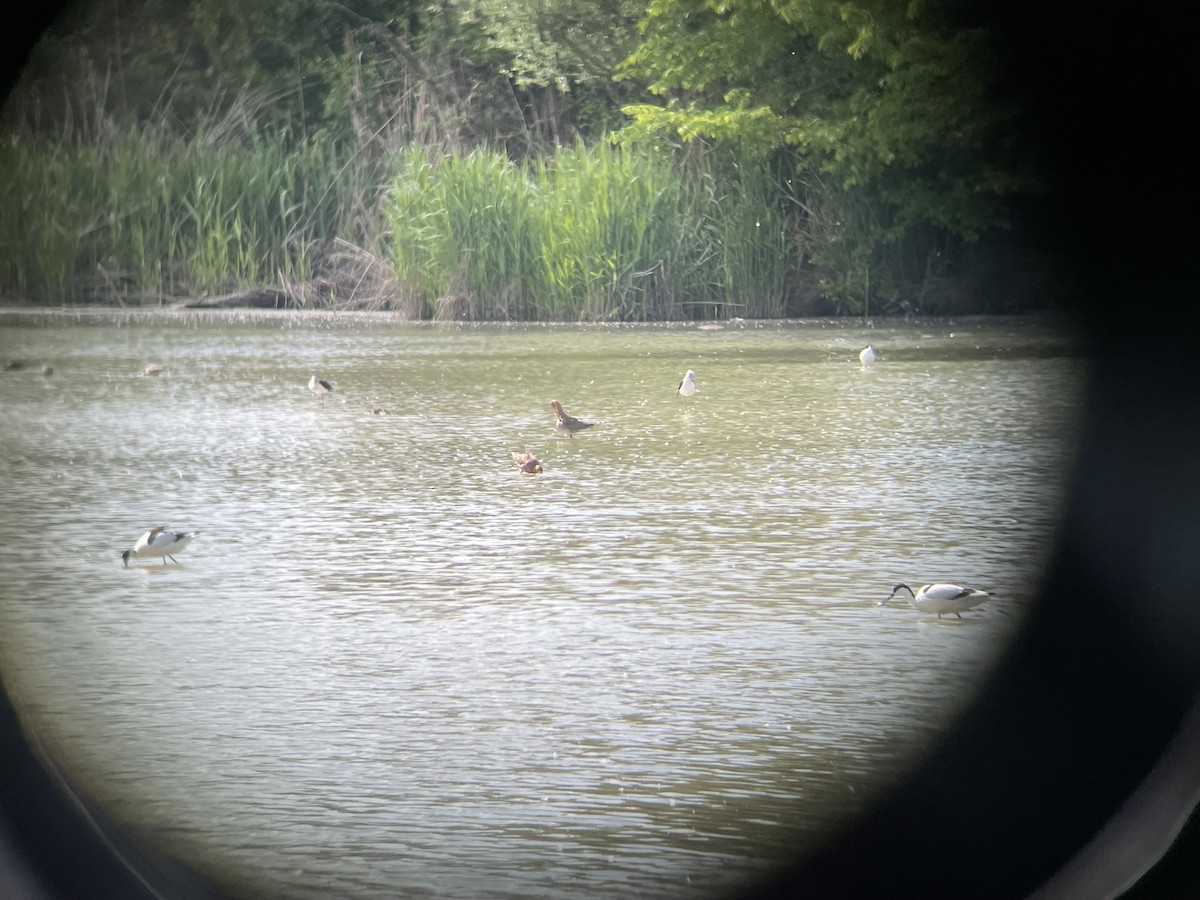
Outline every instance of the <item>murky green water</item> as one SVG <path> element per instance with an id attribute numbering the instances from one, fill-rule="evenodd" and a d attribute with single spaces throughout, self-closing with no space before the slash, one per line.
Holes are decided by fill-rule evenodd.
<path id="1" fill-rule="evenodd" d="M 25 370 L 1 373 L 0 661 L 27 721 L 61 764 L 124 823 L 240 892 L 257 897 L 702 897 L 787 858 L 866 806 L 964 706 L 1021 625 L 1053 541 L 1085 385 L 1085 364 L 1062 333 L 1030 322 L 797 325 L 421 329 L 363 318 L 201 316 L 0 318 L 0 361 L 27 360 Z M 972 582 L 1001 596 L 961 619 L 937 619 L 903 605 L 876 608 L 896 580 Z M 173 567 L 146 561 L 124 570 L 117 554 L 154 523 L 202 531 Z M 556 434 L 549 400 L 599 425 L 571 440 Z M 324 408 L 304 387 L 312 372 L 337 383 Z M 545 474 L 520 476 L 510 452 L 536 451 Z M 685 406 L 674 390 L 686 368 L 696 369 L 700 392 Z M 856 354 L 869 340 L 884 356 L 873 373 L 862 372 Z M 151 361 L 167 367 L 157 379 L 136 376 Z"/>

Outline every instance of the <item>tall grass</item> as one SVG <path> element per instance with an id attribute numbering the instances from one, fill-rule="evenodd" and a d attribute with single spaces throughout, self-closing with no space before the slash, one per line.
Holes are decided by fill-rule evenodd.
<path id="1" fill-rule="evenodd" d="M 312 276 L 312 247 L 334 238 L 345 225 L 345 211 L 352 208 L 348 179 L 341 185 L 336 177 L 344 163 L 335 147 L 316 142 L 285 150 L 280 140 L 214 147 L 199 138 L 186 143 L 129 132 L 105 147 L 92 144 L 40 144 L 10 136 L 0 149 L 0 288 L 25 296 L 73 299 L 198 295 L 276 282 L 281 272 L 301 281 Z"/>
<path id="2" fill-rule="evenodd" d="M 735 170 L 731 189 L 715 202 L 719 209 L 722 294 L 727 311 L 754 318 L 780 318 L 785 314 L 788 265 L 787 239 L 788 224 L 778 205 L 777 192 L 772 184 L 768 170 L 762 166 L 739 166 Z"/>
<path id="3" fill-rule="evenodd" d="M 0 292 L 28 299 L 138 302 L 223 293 L 243 288 L 321 282 L 336 303 L 349 303 L 368 263 L 376 286 L 391 287 L 390 306 L 443 319 L 578 320 L 646 320 L 783 315 L 788 266 L 786 222 L 774 204 L 767 174 L 754 168 L 686 174 L 673 156 L 607 144 L 561 148 L 548 157 L 520 162 L 482 148 L 465 154 L 439 154 L 409 146 L 368 164 L 359 154 L 326 140 L 288 141 L 286 134 L 216 142 L 201 135 L 186 141 L 159 131 L 130 131 L 110 139 L 39 144 L 28 138 L 8 137 L 0 146 Z M 336 283 L 349 246 L 359 250 L 354 283 Z"/>
<path id="4" fill-rule="evenodd" d="M 528 220 L 535 206 L 534 187 L 518 167 L 498 155 L 479 151 L 435 159 L 423 149 L 401 151 L 383 211 L 397 280 L 430 304 L 438 318 L 489 318 L 522 319 L 533 318 L 540 286 L 536 278 L 537 249 Z"/>
<path id="5" fill-rule="evenodd" d="M 528 163 L 514 163 L 499 155 L 477 150 L 467 155 L 436 158 L 414 148 L 399 161 L 383 208 L 398 282 L 414 287 L 441 317 L 564 320 L 652 320 L 744 315 L 783 315 L 786 222 L 770 203 L 766 178 L 744 179 L 729 194 L 717 189 L 710 173 L 701 187 L 685 180 L 673 159 L 642 150 L 580 144 Z"/>
<path id="6" fill-rule="evenodd" d="M 679 253 L 685 215 L 680 179 L 667 162 L 649 154 L 604 146 L 588 147 L 577 145 L 537 164 L 531 173 L 544 188 L 535 218 L 545 279 L 545 310 L 555 318 L 583 317 L 594 319 L 650 319 L 671 317 L 669 274 Z"/>

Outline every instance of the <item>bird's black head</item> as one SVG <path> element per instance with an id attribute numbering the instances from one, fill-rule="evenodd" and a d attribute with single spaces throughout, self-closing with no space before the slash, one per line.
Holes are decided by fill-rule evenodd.
<path id="1" fill-rule="evenodd" d="M 128 567 L 128 561 L 132 554 L 132 550 L 126 550 L 122 551 L 120 555 L 123 561 L 125 567 Z"/>
<path id="2" fill-rule="evenodd" d="M 899 590 L 907 590 L 912 595 L 913 593 L 910 587 L 902 583 L 896 583 L 894 586 L 889 596 L 880 602 L 877 606 L 882 606 L 888 603 L 895 595 Z"/>

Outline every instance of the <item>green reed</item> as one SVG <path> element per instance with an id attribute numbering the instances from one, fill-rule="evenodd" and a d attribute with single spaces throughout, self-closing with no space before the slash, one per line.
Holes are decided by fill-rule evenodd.
<path id="1" fill-rule="evenodd" d="M 778 194 L 771 181 L 769 170 L 763 166 L 737 165 L 730 179 L 733 188 L 714 201 L 720 212 L 718 218 L 720 229 L 717 243 L 721 257 L 722 298 L 735 314 L 753 318 L 779 318 L 785 315 L 788 266 L 787 238 L 788 224 L 778 205 Z"/>
<path id="2" fill-rule="evenodd" d="M 284 134 L 219 143 L 201 134 L 187 141 L 153 130 L 133 131 L 105 141 L 40 144 L 13 136 L 0 143 L 0 292 L 24 299 L 107 301 L 184 297 L 331 278 L 334 239 L 381 253 L 395 274 L 395 303 L 444 319 L 577 320 L 647 320 L 782 315 L 787 275 L 787 223 L 774 205 L 767 173 L 756 168 L 685 169 L 672 154 L 608 145 L 563 147 L 547 158 L 519 163 L 483 149 L 460 155 L 440 155 L 410 147 L 368 163 L 359 152 L 322 140 L 292 141 Z"/>
<path id="3" fill-rule="evenodd" d="M 536 216 L 549 312 L 555 316 L 594 319 L 624 318 L 647 319 L 662 317 L 663 278 L 679 247 L 680 214 L 680 183 L 670 166 L 650 155 L 605 146 L 587 147 L 580 145 L 562 150 L 533 170 L 543 200 Z"/>
<path id="4" fill-rule="evenodd" d="M 535 277 L 537 248 L 529 220 L 536 203 L 533 186 L 521 168 L 498 155 L 477 150 L 462 156 L 446 156 L 435 159 L 421 149 L 404 150 L 395 162 L 391 190 L 382 207 L 397 280 L 434 307 L 436 316 L 450 318 L 532 318 L 540 286 Z"/>
<path id="5" fill-rule="evenodd" d="M 197 295 L 278 282 L 280 275 L 301 281 L 311 275 L 311 247 L 332 239 L 345 229 L 350 196 L 361 187 L 345 176 L 344 155 L 328 144 L 310 143 L 287 149 L 281 140 L 215 147 L 200 137 L 186 143 L 131 131 L 105 146 L 84 143 L 38 144 L 10 136 L 0 151 L 0 288 L 23 296 L 78 299 L 91 295 L 103 300 L 124 295 Z"/>
<path id="6" fill-rule="evenodd" d="M 627 148 L 579 145 L 558 150 L 552 157 L 522 164 L 479 150 L 466 155 L 435 158 L 420 150 L 406 151 L 396 165 L 384 211 L 397 280 L 415 290 L 441 314 L 455 317 L 560 320 L 649 320 L 782 311 L 783 221 L 768 208 L 763 179 L 750 192 L 740 182 L 730 196 L 717 189 L 710 173 L 699 187 L 684 180 L 674 158 Z"/>

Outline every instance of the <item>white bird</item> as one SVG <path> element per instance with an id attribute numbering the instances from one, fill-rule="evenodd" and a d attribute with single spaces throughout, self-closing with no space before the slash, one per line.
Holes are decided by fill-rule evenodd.
<path id="1" fill-rule="evenodd" d="M 164 526 L 157 526 L 142 534 L 133 549 L 124 551 L 120 554 L 127 568 L 131 557 L 161 557 L 165 566 L 168 558 L 177 563 L 172 554 L 182 551 L 191 540 L 198 535 L 199 531 L 187 532 L 177 532 L 169 530 Z"/>
<path id="2" fill-rule="evenodd" d="M 698 390 L 695 380 L 695 374 L 694 370 L 689 369 L 685 374 L 677 389 L 678 394 L 684 398 L 686 405 L 686 399 L 695 394 Z"/>
<path id="3" fill-rule="evenodd" d="M 307 386 L 310 392 L 319 397 L 323 407 L 324 403 L 325 395 L 333 391 L 334 387 L 331 383 L 322 379 L 318 379 L 314 373 L 308 382 Z"/>
<path id="4" fill-rule="evenodd" d="M 864 369 L 872 369 L 878 358 L 878 352 L 870 345 L 860 351 L 859 356 L 860 361 Z"/>
<path id="5" fill-rule="evenodd" d="M 976 606 L 993 597 L 994 593 L 970 587 L 946 583 L 927 584 L 919 588 L 915 595 L 908 585 L 901 583 L 895 585 L 890 595 L 877 606 L 886 605 L 901 589 L 909 592 L 911 605 L 921 611 L 937 614 L 939 618 L 944 614 L 952 613 L 961 618 L 960 613 Z"/>
<path id="6" fill-rule="evenodd" d="M 163 365 L 155 363 L 150 363 L 144 367 L 140 374 L 143 377 L 147 377 L 158 376 L 164 369 Z"/>

